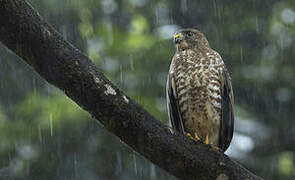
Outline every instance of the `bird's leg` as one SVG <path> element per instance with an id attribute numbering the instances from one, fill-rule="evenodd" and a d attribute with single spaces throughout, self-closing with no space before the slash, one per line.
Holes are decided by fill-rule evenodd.
<path id="1" fill-rule="evenodd" d="M 204 143 L 208 145 L 209 143 L 209 139 L 207 134 L 206 137 L 206 138 Z"/>
<path id="2" fill-rule="evenodd" d="M 206 138 L 204 143 L 211 146 L 213 148 L 218 151 L 220 151 L 220 148 L 217 146 L 212 145 L 209 143 L 209 139 L 207 134 L 206 137 Z"/>

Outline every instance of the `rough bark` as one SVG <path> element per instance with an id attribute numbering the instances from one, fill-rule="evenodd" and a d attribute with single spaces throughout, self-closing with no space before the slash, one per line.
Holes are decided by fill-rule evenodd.
<path id="1" fill-rule="evenodd" d="M 206 145 L 195 142 L 178 133 L 174 133 L 134 101 L 125 95 L 104 76 L 95 66 L 90 59 L 83 54 L 76 48 L 62 38 L 59 33 L 41 18 L 25 0 L 0 0 L 0 41 L 34 69 L 42 77 L 55 86 L 59 88 L 69 97 L 104 125 L 105 128 L 117 136 L 124 142 L 152 162 L 180 179 L 230 179 L 234 180 L 239 179 L 261 179 L 250 172 L 237 163 L 231 160 L 230 158 Z"/>

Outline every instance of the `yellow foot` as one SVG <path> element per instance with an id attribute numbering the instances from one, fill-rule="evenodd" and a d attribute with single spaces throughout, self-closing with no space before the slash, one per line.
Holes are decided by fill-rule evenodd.
<path id="1" fill-rule="evenodd" d="M 198 133 L 194 133 L 194 138 L 190 133 L 186 133 L 186 136 L 193 140 L 198 141 L 200 141 L 200 137 L 196 134 Z"/>
<path id="2" fill-rule="evenodd" d="M 198 136 L 196 132 L 193 134 L 195 135 L 195 139 L 198 141 L 200 141 L 201 140 L 199 136 Z"/>
<path id="3" fill-rule="evenodd" d="M 186 133 L 186 136 L 193 140 L 194 139 L 190 133 Z"/>

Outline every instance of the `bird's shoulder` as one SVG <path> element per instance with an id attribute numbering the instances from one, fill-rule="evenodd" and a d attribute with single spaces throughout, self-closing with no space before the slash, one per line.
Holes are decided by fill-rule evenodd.
<path id="1" fill-rule="evenodd" d="M 210 49 L 207 50 L 205 54 L 205 55 L 210 62 L 210 64 L 215 65 L 222 65 L 220 66 L 224 65 L 224 63 L 220 54 L 216 51 L 210 48 Z"/>

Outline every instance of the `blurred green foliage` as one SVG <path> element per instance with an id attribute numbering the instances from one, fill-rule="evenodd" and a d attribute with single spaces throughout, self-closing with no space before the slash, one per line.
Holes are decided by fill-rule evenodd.
<path id="1" fill-rule="evenodd" d="M 295 178 L 295 126 L 293 122 L 295 102 L 295 64 L 294 58 L 295 16 L 295 1 L 291 0 L 280 1 L 276 0 L 223 0 L 197 1 L 179 0 L 170 1 L 164 0 L 67 0 L 61 1 L 29 0 L 33 7 L 69 41 L 90 57 L 105 74 L 112 81 L 164 123 L 167 123 L 165 92 L 166 76 L 174 50 L 171 38 L 175 30 L 184 27 L 195 27 L 205 33 L 212 47 L 220 53 L 232 75 L 235 98 L 235 109 L 236 123 L 234 139 L 228 154 L 254 172 L 266 179 L 290 180 Z M 21 180 L 38 179 L 90 179 L 175 179 L 140 156 L 107 131 L 60 91 L 45 82 L 8 49 L 1 45 L 0 52 L 0 179 L 17 179 Z"/>

